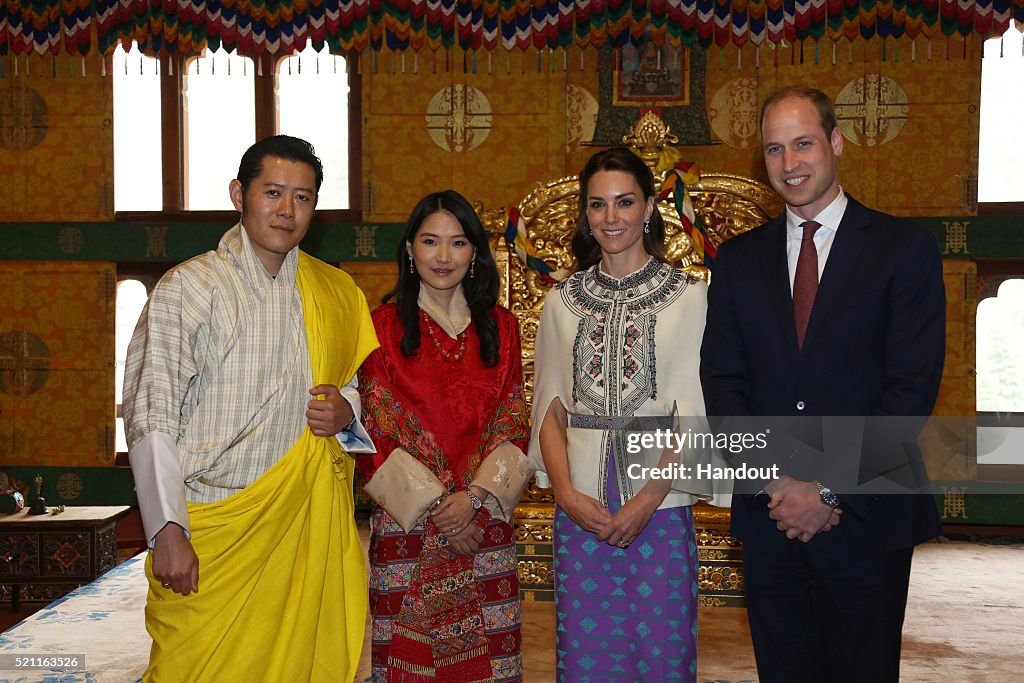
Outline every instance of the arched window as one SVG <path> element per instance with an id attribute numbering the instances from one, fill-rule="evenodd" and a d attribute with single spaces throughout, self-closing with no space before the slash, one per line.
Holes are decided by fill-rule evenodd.
<path id="1" fill-rule="evenodd" d="M 979 303 L 977 311 L 976 335 L 977 410 L 983 412 L 1015 412 L 1024 413 L 1024 279 L 1008 279 L 1001 283 L 995 297 L 986 298 Z"/>
<path id="2" fill-rule="evenodd" d="M 1020 466 L 1024 465 L 1024 342 L 1024 278 L 1004 279 L 999 285 L 995 295 L 979 301 L 976 322 L 976 346 L 977 459 L 980 478 L 1022 481 Z"/>

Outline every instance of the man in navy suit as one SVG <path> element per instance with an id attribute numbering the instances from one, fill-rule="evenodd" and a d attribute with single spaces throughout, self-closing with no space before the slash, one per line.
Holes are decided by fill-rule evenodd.
<path id="1" fill-rule="evenodd" d="M 784 214 L 721 245 L 711 281 L 706 329 L 701 350 L 701 380 L 709 416 L 779 416 L 795 422 L 811 416 L 918 416 L 915 424 L 931 413 L 938 391 L 945 353 L 945 297 L 940 256 L 934 238 L 912 222 L 870 210 L 842 191 L 837 173 L 844 142 L 831 101 L 821 91 L 795 86 L 776 91 L 765 100 L 761 112 L 763 147 L 770 183 L 788 204 Z M 913 547 L 941 532 L 932 496 L 850 492 L 831 482 L 800 479 L 807 472 L 780 462 L 782 474 L 757 495 L 736 495 L 732 507 L 732 532 L 743 542 L 748 614 L 761 683 L 825 682 L 878 683 L 898 680 L 901 637 Z M 870 460 L 872 439 L 865 437 L 863 457 Z M 838 463 L 818 462 L 826 473 Z"/>

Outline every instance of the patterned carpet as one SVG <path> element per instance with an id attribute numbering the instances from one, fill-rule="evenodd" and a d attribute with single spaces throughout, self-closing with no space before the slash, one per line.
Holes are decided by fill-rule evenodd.
<path id="1" fill-rule="evenodd" d="M 0 683 L 125 683 L 140 680 L 148 658 L 150 639 L 145 629 L 143 612 L 147 588 L 144 572 L 144 556 L 137 556 L 118 566 L 93 583 L 83 586 L 0 634 L 0 655 L 82 657 L 78 667 L 48 670 L 10 670 L 5 663 L 0 672 Z"/>
<path id="2" fill-rule="evenodd" d="M 1024 571 L 1024 545 L 1011 543 L 999 545 L 980 542 L 950 541 L 923 545 L 916 551 L 905 626 L 901 682 L 908 683 L 932 683 L 950 681 L 969 683 L 1002 683 L 1019 679 L 1024 663 L 1019 643 L 1024 622 L 1024 594 L 1016 587 Z M 146 590 L 141 557 L 131 559 L 95 582 L 48 606 L 0 634 L 0 655 L 27 654 L 85 654 L 86 667 L 61 671 L 24 671 L 0 670 L 0 683 L 132 683 L 140 678 L 148 656 L 149 642 L 142 617 Z M 730 608 L 700 608 L 698 679 L 699 683 L 757 683 L 744 610 Z M 525 683 L 548 683 L 554 681 L 554 604 L 530 602 L 523 605 Z M 370 675 L 367 649 L 357 682 Z"/>

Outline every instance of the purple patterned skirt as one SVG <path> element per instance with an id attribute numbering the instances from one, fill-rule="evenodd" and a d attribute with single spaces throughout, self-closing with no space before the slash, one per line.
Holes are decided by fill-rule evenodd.
<path id="1" fill-rule="evenodd" d="M 690 507 L 657 510 L 641 534 L 624 550 L 598 541 L 595 535 L 578 527 L 566 514 L 556 507 L 554 534 L 557 674 L 560 683 L 626 683 L 654 681 L 696 681 L 697 664 L 697 551 Z M 613 463 L 608 466 L 608 507 L 614 514 L 621 506 Z"/>

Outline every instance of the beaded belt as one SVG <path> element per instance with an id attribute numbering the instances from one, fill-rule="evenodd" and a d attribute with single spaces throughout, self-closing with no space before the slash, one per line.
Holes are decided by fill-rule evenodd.
<path id="1" fill-rule="evenodd" d="M 573 428 L 636 432 L 649 432 L 661 429 L 671 429 L 675 427 L 676 418 L 669 416 L 614 416 L 574 413 L 568 413 L 569 421 L 568 426 Z"/>

